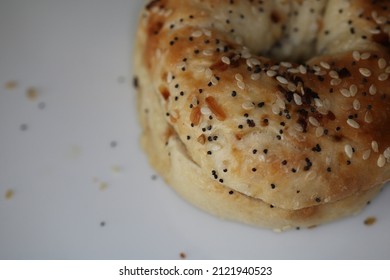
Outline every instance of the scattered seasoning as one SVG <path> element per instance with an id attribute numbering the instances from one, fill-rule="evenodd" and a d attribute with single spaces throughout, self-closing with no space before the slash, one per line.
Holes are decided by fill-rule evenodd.
<path id="1" fill-rule="evenodd" d="M 26 124 L 21 124 L 20 127 L 21 132 L 22 131 L 26 131 L 28 129 L 28 125 Z"/>
<path id="2" fill-rule="evenodd" d="M 16 81 L 12 80 L 7 82 L 6 82 L 4 86 L 6 88 L 4 89 L 11 90 L 16 89 L 18 85 L 18 83 Z"/>
<path id="3" fill-rule="evenodd" d="M 113 148 L 117 147 L 118 143 L 115 141 L 111 141 L 110 143 L 110 147 Z"/>
<path id="4" fill-rule="evenodd" d="M 38 92 L 37 91 L 34 87 L 31 87 L 27 89 L 26 94 L 27 98 L 31 101 L 35 101 L 36 100 L 38 96 Z"/>
<path id="5" fill-rule="evenodd" d="M 376 223 L 377 221 L 377 219 L 375 217 L 371 216 L 372 217 L 368 217 L 364 220 L 364 224 L 367 226 L 370 226 Z"/>
<path id="6" fill-rule="evenodd" d="M 108 188 L 108 184 L 105 182 L 100 182 L 99 186 L 99 190 L 102 191 L 106 190 Z"/>
<path id="7" fill-rule="evenodd" d="M 38 104 L 38 108 L 41 110 L 45 109 L 46 107 L 46 103 L 45 102 L 41 102 Z"/>
<path id="8" fill-rule="evenodd" d="M 12 199 L 14 196 L 14 191 L 12 189 L 8 189 L 5 193 L 5 199 L 8 200 Z"/>
<path id="9" fill-rule="evenodd" d="M 111 167 L 111 170 L 115 173 L 119 173 L 123 170 L 122 169 L 119 165 L 115 165 Z"/>
<path id="10" fill-rule="evenodd" d="M 117 82 L 120 84 L 121 84 L 125 83 L 126 79 L 124 76 L 120 76 L 117 78 Z"/>
<path id="11" fill-rule="evenodd" d="M 186 259 L 187 257 L 187 256 L 184 252 L 180 252 L 179 257 L 180 255 L 180 259 Z"/>

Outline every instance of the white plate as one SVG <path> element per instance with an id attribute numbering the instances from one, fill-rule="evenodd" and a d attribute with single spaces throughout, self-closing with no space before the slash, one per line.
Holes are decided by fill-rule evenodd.
<path id="1" fill-rule="evenodd" d="M 390 219 L 389 210 L 390 192 L 389 187 L 358 216 L 309 230 L 292 231 L 280 234 L 218 219 L 194 208 L 176 195 L 150 168 L 138 142 L 140 132 L 135 113 L 135 93 L 131 86 L 131 53 L 138 14 L 144 1 L 117 0 L 113 1 L 99 0 L 68 1 L 54 0 L 2 0 L 0 4 L 0 246 L 0 259 L 178 259 L 183 251 L 189 259 L 380 259 L 390 257 Z M 370 216 L 377 217 L 377 223 L 366 227 L 362 222 Z M 14 89 L 5 89 L 5 83 L 13 80 L 18 82 Z M 37 91 L 36 98 L 25 96 L 30 87 Z"/>

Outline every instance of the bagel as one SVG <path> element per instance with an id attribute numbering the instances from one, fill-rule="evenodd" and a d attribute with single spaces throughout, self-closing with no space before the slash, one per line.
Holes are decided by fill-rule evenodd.
<path id="1" fill-rule="evenodd" d="M 357 213 L 375 196 L 390 178 L 390 1 L 338 0 L 319 1 L 297 0 L 258 1 L 210 0 L 156 0 L 148 3 L 142 12 L 137 33 L 134 61 L 135 84 L 137 89 L 137 110 L 142 129 L 141 143 L 152 165 L 179 194 L 198 207 L 219 217 L 280 231 L 297 227 L 310 227 Z"/>

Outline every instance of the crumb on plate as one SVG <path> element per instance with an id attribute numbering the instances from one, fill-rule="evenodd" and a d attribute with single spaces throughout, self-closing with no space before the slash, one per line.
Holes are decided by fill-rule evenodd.
<path id="1" fill-rule="evenodd" d="M 11 189 L 10 189 L 6 191 L 5 194 L 5 199 L 8 200 L 12 199 L 14 195 L 14 191 Z"/>
<path id="2" fill-rule="evenodd" d="M 29 87 L 26 91 L 26 95 L 29 100 L 31 101 L 35 101 L 37 99 L 38 95 L 38 91 L 33 87 Z"/>
<path id="3" fill-rule="evenodd" d="M 4 84 L 5 89 L 10 90 L 11 90 L 15 89 L 18 85 L 18 83 L 16 81 L 12 80 L 9 81 L 5 83 L 5 86 Z"/>
<path id="4" fill-rule="evenodd" d="M 121 166 L 117 165 L 113 165 L 112 168 L 111 168 L 114 173 L 120 173 L 122 170 Z"/>
<path id="5" fill-rule="evenodd" d="M 108 184 L 105 182 L 100 182 L 99 187 L 100 190 L 103 191 L 107 189 L 108 188 Z"/>
<path id="6" fill-rule="evenodd" d="M 187 256 L 184 252 L 180 252 L 179 256 L 180 256 L 181 259 L 186 259 L 187 257 Z"/>
<path id="7" fill-rule="evenodd" d="M 364 224 L 368 226 L 370 226 L 376 223 L 377 220 L 376 217 L 370 216 L 372 217 L 368 217 L 364 220 Z"/>

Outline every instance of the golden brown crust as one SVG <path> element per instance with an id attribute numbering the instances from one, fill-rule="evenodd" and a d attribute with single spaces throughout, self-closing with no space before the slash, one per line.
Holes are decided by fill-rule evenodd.
<path id="1" fill-rule="evenodd" d="M 264 1 L 260 4 L 249 1 L 184 1 L 163 0 L 150 2 L 142 16 L 138 36 L 135 70 L 140 81 L 139 105 L 146 146 L 152 161 L 179 192 L 189 193 L 180 189 L 186 181 L 195 190 L 188 192 L 195 196 L 197 188 L 186 179 L 177 179 L 175 172 L 188 172 L 196 167 L 200 183 L 209 185 L 213 195 L 208 195 L 199 190 L 195 199 L 186 198 L 199 205 L 203 196 L 207 205 L 214 198 L 222 203 L 231 203 L 230 199 L 217 198 L 217 192 L 233 191 L 242 197 L 238 201 L 252 205 L 259 204 L 278 209 L 279 214 L 266 213 L 269 217 L 259 224 L 281 228 L 287 226 L 315 224 L 357 211 L 375 194 L 382 184 L 390 179 L 390 93 L 389 19 L 385 9 L 390 9 L 388 1 L 322 1 Z M 163 153 L 177 154 L 178 167 Z M 296 62 L 278 62 L 275 57 L 290 59 Z M 151 147 L 162 154 L 151 155 Z M 309 59 L 304 63 L 297 63 L 297 59 Z M 162 130 L 155 135 L 153 129 Z M 256 56 L 260 53 L 270 57 Z"/>

